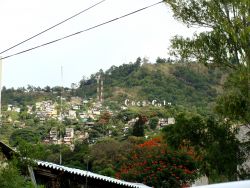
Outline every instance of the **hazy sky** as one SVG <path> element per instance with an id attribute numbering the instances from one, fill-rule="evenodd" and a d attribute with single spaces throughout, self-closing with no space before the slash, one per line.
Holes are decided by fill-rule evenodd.
<path id="1" fill-rule="evenodd" d="M 191 36 L 194 30 L 189 29 L 174 19 L 171 11 L 166 4 L 160 4 L 156 6 L 115 22 L 53 44 L 33 51 L 3 60 L 3 85 L 10 87 L 18 87 L 30 85 L 43 87 L 47 85 L 52 86 L 61 85 L 61 65 L 63 68 L 63 86 L 70 86 L 70 84 L 79 82 L 83 75 L 87 77 L 101 69 L 106 70 L 113 65 L 120 65 L 124 63 L 134 62 L 137 57 L 147 57 L 153 63 L 157 57 L 168 57 L 169 40 L 175 35 L 180 35 Z M 65 19 L 101 0 L 29 0 L 0 0 L 0 21 L 1 25 L 0 46 L 0 51 L 4 50 L 13 45 Z M 2 56 L 8 55 L 49 41 L 87 28 L 151 4 L 158 2 L 160 0 L 106 0 L 105 2 L 56 28 L 12 50 L 1 55 Z"/>

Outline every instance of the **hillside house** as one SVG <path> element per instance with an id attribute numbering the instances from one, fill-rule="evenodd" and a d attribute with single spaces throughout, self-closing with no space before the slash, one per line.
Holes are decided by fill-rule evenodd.
<path id="1" fill-rule="evenodd" d="M 7 108 L 7 111 L 11 111 L 15 112 L 20 113 L 21 108 L 18 107 L 13 105 L 9 104 Z"/>
<path id="2" fill-rule="evenodd" d="M 56 127 L 52 127 L 54 128 L 51 128 L 49 135 L 50 142 L 55 143 L 53 144 L 57 144 L 58 140 L 58 132 Z"/>
<path id="3" fill-rule="evenodd" d="M 68 118 L 71 119 L 76 119 L 77 115 L 76 117 L 76 111 L 74 110 L 69 110 L 68 114 Z"/>
<path id="4" fill-rule="evenodd" d="M 72 128 L 66 128 L 66 130 L 64 138 L 64 143 L 69 145 L 72 144 L 74 137 L 74 129 Z"/>
<path id="5" fill-rule="evenodd" d="M 175 124 L 175 119 L 172 117 L 168 118 L 163 118 L 159 119 L 158 124 L 160 127 L 169 126 L 167 125 Z"/>

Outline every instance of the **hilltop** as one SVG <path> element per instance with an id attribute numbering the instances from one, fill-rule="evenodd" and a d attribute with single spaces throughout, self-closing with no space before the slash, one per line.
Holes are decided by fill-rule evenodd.
<path id="1" fill-rule="evenodd" d="M 210 107 L 221 90 L 221 83 L 223 82 L 224 74 L 220 71 L 214 68 L 209 68 L 201 64 L 189 63 L 179 63 L 164 59 L 157 58 L 156 63 L 150 63 L 143 61 L 139 57 L 134 63 L 124 64 L 120 66 L 113 66 L 104 73 L 101 69 L 98 73 L 91 75 L 90 79 L 81 79 L 79 88 L 76 91 L 76 95 L 96 98 L 96 91 L 97 83 L 96 78 L 99 74 L 104 80 L 104 97 L 106 102 L 109 103 L 123 105 L 126 99 L 135 100 L 146 100 L 150 101 L 155 100 L 160 101 L 164 100 L 174 105 L 189 108 L 194 108 L 206 109 Z"/>
<path id="2" fill-rule="evenodd" d="M 201 112 L 206 112 L 211 109 L 213 103 L 222 90 L 222 85 L 225 79 L 226 74 L 222 71 L 214 68 L 195 63 L 182 63 L 164 59 L 158 58 L 155 63 L 150 63 L 139 58 L 133 63 L 125 64 L 118 66 L 112 66 L 105 72 L 101 70 L 87 78 L 80 79 L 78 88 L 63 88 L 63 96 L 67 98 L 78 96 L 87 99 L 91 98 L 96 99 L 97 95 L 97 82 L 96 77 L 100 75 L 104 82 L 104 105 L 109 106 L 113 109 L 120 109 L 126 99 L 133 101 L 149 101 L 156 100 L 160 102 L 165 101 L 166 103 L 170 103 L 174 106 L 192 110 L 197 109 Z M 44 88 L 29 86 L 27 88 L 9 89 L 3 88 L 2 93 L 2 100 L 4 107 L 8 104 L 17 104 L 25 106 L 37 102 L 45 100 L 59 100 L 61 93 L 61 87 L 54 87 L 52 88 L 48 86 Z"/>

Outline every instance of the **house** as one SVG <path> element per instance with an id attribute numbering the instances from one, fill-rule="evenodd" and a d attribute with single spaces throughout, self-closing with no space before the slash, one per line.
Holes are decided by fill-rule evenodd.
<path id="1" fill-rule="evenodd" d="M 73 105 L 72 108 L 74 110 L 80 110 L 80 105 Z"/>
<path id="2" fill-rule="evenodd" d="M 173 124 L 175 124 L 175 118 L 171 117 L 172 118 L 168 118 L 168 125 Z"/>
<path id="3" fill-rule="evenodd" d="M 66 128 L 66 130 L 64 138 L 64 143 L 69 145 L 72 144 L 74 136 L 74 129 L 72 128 Z"/>
<path id="4" fill-rule="evenodd" d="M 129 126 L 133 126 L 136 122 L 136 120 L 137 122 L 139 118 L 137 117 L 138 118 L 134 118 L 127 122 L 128 127 Z"/>
<path id="5" fill-rule="evenodd" d="M 12 109 L 13 105 L 9 104 L 8 103 L 7 111 L 12 111 Z"/>
<path id="6" fill-rule="evenodd" d="M 81 112 L 83 113 L 79 113 L 80 118 L 83 119 L 87 119 L 89 116 L 88 117 L 87 113 Z"/>
<path id="7" fill-rule="evenodd" d="M 160 125 L 160 127 L 163 127 L 168 125 L 168 119 L 166 118 L 160 118 L 158 122 L 158 125 Z"/>
<path id="8" fill-rule="evenodd" d="M 52 143 L 56 144 L 58 141 L 58 132 L 56 127 L 52 127 L 49 134 L 49 138 Z"/>
<path id="9" fill-rule="evenodd" d="M 83 103 L 84 104 L 88 104 L 90 102 L 88 100 L 84 100 Z"/>
<path id="10" fill-rule="evenodd" d="M 20 113 L 21 109 L 21 108 L 14 106 L 10 104 L 9 104 L 7 108 L 7 111 L 14 111 Z"/>
<path id="11" fill-rule="evenodd" d="M 69 119 L 76 119 L 76 111 L 74 110 L 69 110 L 68 115 Z"/>
<path id="12" fill-rule="evenodd" d="M 95 115 L 100 115 L 102 113 L 98 110 L 94 109 L 93 111 L 92 109 L 92 114 Z"/>
<path id="13" fill-rule="evenodd" d="M 93 122 L 85 122 L 85 125 L 89 127 L 91 127 L 95 125 L 95 123 Z"/>
<path id="14" fill-rule="evenodd" d="M 33 106 L 31 105 L 27 105 L 28 111 L 27 109 L 27 113 L 32 114 L 32 112 Z"/>
<path id="15" fill-rule="evenodd" d="M 163 118 L 159 119 L 158 124 L 159 125 L 162 127 L 173 124 L 175 124 L 175 119 L 172 117 L 168 118 Z"/>
<path id="16" fill-rule="evenodd" d="M 74 106 L 78 106 L 82 105 L 82 98 L 78 97 L 71 97 L 70 103 L 72 106 L 76 105 Z"/>

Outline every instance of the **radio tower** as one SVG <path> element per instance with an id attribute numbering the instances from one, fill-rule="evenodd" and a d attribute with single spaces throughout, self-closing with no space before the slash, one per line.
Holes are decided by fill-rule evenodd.
<path id="1" fill-rule="evenodd" d="M 96 77 L 97 81 L 97 100 L 99 103 L 100 99 L 100 88 L 99 90 L 100 84 L 99 86 L 100 82 L 100 75 L 99 75 Z"/>
<path id="2" fill-rule="evenodd" d="M 1 98 L 2 86 L 2 60 L 0 56 L 0 127 L 2 124 L 2 114 L 1 110 L 2 106 L 1 104 L 2 104 Z"/>
<path id="3" fill-rule="evenodd" d="M 97 80 L 97 101 L 101 103 L 103 102 L 103 80 L 99 74 L 96 78 Z"/>
<path id="4" fill-rule="evenodd" d="M 100 99 L 101 104 L 103 101 L 103 79 L 101 79 L 101 86 Z"/>

